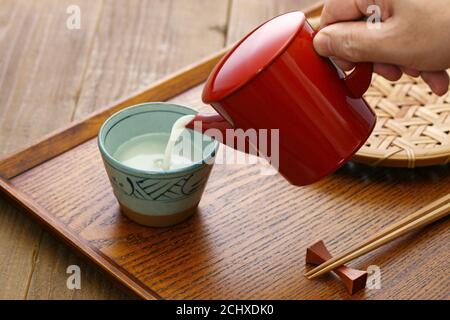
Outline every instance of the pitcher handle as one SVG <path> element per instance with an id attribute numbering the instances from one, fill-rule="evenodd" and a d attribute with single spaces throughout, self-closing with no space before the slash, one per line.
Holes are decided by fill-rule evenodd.
<path id="1" fill-rule="evenodd" d="M 361 98 L 368 89 L 371 83 L 373 71 L 373 63 L 369 63 L 363 62 L 365 63 L 357 63 L 354 70 L 348 75 L 343 79 L 345 84 L 349 91 L 352 98 Z"/>

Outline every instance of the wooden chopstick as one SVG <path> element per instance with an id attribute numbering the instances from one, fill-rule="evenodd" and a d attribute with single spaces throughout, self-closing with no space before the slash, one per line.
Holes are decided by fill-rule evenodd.
<path id="1" fill-rule="evenodd" d="M 325 273 L 329 272 L 337 267 L 342 265 L 349 261 L 357 258 L 401 236 L 414 229 L 425 226 L 442 218 L 446 216 L 450 213 L 450 202 L 421 217 L 404 226 L 373 242 L 372 242 L 358 250 L 355 251 L 347 255 L 341 256 L 335 262 L 330 265 L 326 267 L 322 267 L 316 272 L 306 277 L 309 279 L 312 279 Z"/>
<path id="2" fill-rule="evenodd" d="M 337 267 L 370 251 L 416 228 L 423 226 L 439 219 L 448 214 L 450 210 L 450 194 L 448 194 L 392 225 L 378 233 L 369 239 L 354 247 L 331 259 L 308 272 L 304 275 L 309 279 L 311 279 L 330 271 Z"/>
<path id="3" fill-rule="evenodd" d="M 321 268 L 330 265 L 336 261 L 341 257 L 357 250 L 385 236 L 395 230 L 426 214 L 436 209 L 445 204 L 450 203 L 450 194 L 449 194 L 431 203 L 412 214 L 395 223 L 379 232 L 367 240 L 351 248 L 337 256 L 336 256 L 324 263 L 313 269 L 305 274 L 307 277 L 316 272 Z"/>

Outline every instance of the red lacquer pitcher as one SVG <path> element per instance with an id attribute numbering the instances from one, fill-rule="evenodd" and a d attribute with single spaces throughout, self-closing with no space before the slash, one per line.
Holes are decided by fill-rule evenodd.
<path id="1" fill-rule="evenodd" d="M 366 141 L 374 127 L 377 118 L 362 97 L 370 85 L 372 73 L 372 64 L 366 63 L 358 64 L 353 72 L 347 76 L 328 59 L 318 55 L 313 48 L 314 31 L 305 18 L 303 12 L 292 12 L 277 17 L 258 27 L 237 44 L 218 64 L 208 79 L 203 92 L 203 101 L 212 105 L 219 114 L 209 115 L 198 114 L 188 127 L 194 128 L 195 121 L 202 121 L 202 132 L 213 127 L 223 132 L 223 143 L 232 144 L 226 138 L 225 129 L 279 129 L 279 159 L 278 170 L 290 183 L 298 186 L 310 184 L 333 172 L 349 159 Z M 259 150 L 262 157 L 267 157 L 272 150 Z"/>

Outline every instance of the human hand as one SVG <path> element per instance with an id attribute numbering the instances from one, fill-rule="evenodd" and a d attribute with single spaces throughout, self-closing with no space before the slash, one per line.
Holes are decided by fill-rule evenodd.
<path id="1" fill-rule="evenodd" d="M 448 31 L 450 27 L 450 8 L 448 0 L 435 0 L 431 1 L 417 0 L 328 0 L 325 4 L 321 19 L 321 28 L 314 40 L 315 49 L 322 56 L 332 57 L 338 66 L 344 70 L 351 70 L 356 62 L 374 62 L 374 71 L 389 80 L 396 81 L 405 73 L 414 77 L 421 76 L 434 92 L 439 95 L 445 94 L 449 88 L 449 76 L 445 70 L 450 67 L 450 37 Z M 367 10 L 372 5 L 376 5 L 380 8 L 381 18 L 380 28 L 369 28 L 367 22 L 360 20 L 373 13 Z"/>

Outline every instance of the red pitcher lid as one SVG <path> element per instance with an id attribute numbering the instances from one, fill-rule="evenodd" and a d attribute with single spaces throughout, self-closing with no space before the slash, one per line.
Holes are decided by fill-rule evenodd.
<path id="1" fill-rule="evenodd" d="M 221 100 L 234 92 L 244 85 L 259 73 L 284 51 L 285 47 L 289 44 L 303 25 L 305 21 L 305 17 L 303 12 L 298 11 L 281 15 L 263 24 L 254 30 L 242 40 L 220 61 L 211 74 L 204 88 L 202 98 L 205 103 L 210 103 Z"/>

